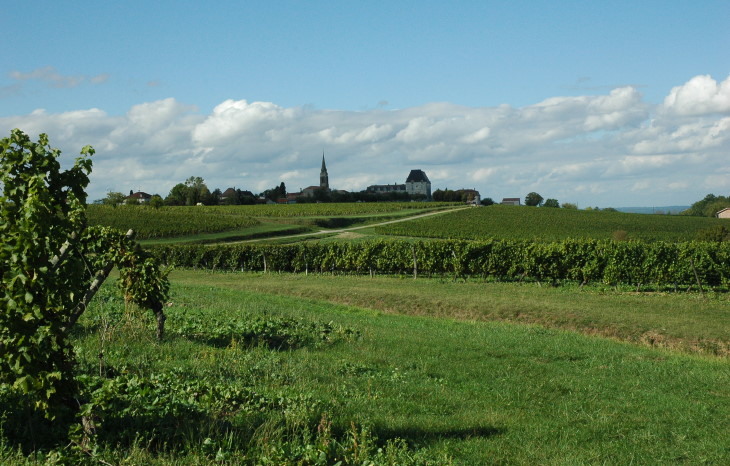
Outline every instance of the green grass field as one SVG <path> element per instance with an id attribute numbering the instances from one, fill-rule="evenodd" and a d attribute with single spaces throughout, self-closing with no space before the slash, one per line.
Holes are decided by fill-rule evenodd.
<path id="1" fill-rule="evenodd" d="M 371 279 L 309 275 L 217 274 L 177 270 L 173 275 L 173 301 L 168 310 L 168 338 L 161 345 L 152 340 L 152 330 L 124 316 L 121 301 L 108 295 L 85 317 L 77 341 L 82 366 L 92 373 L 100 371 L 99 352 L 103 350 L 106 372 L 156 378 L 161 386 L 173 391 L 187 385 L 166 379 L 159 374 L 174 374 L 175 379 L 204 381 L 222 391 L 247 388 L 264 398 L 305 396 L 304 406 L 288 407 L 295 412 L 211 413 L 208 419 L 177 418 L 186 435 L 139 434 L 122 431 L 106 444 L 105 459 L 160 463 L 211 462 L 217 454 L 233 463 L 296 463 L 307 449 L 301 432 L 311 432 L 311 448 L 317 448 L 316 433 L 328 424 L 333 443 L 349 454 L 372 440 L 372 450 L 359 452 L 380 464 L 387 463 L 384 453 L 377 459 L 377 449 L 390 445 L 391 464 L 587 464 L 727 463 L 730 459 L 730 403 L 730 372 L 726 358 L 689 354 L 693 349 L 679 344 L 675 350 L 630 343 L 635 335 L 651 330 L 670 339 L 728 341 L 730 307 L 726 295 L 704 300 L 694 295 L 637 295 L 596 290 L 564 292 L 540 287 L 389 278 Z M 282 350 L 219 331 L 211 338 L 213 330 L 257 319 L 329 324 L 332 329 L 349 330 L 327 344 L 307 343 Z M 129 429 L 140 429 L 141 419 L 122 419 Z M 165 432 L 165 418 L 156 421 L 159 432 Z M 577 327 L 583 334 L 560 329 Z M 216 447 L 206 457 L 206 444 Z M 329 463 L 346 456 L 330 455 Z M 210 425 L 226 426 L 220 432 Z M 405 442 L 396 450 L 397 438 Z M 156 446 L 168 441 L 168 449 Z"/>

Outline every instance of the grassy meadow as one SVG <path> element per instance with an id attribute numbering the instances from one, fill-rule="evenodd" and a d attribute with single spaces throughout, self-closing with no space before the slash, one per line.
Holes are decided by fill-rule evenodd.
<path id="1" fill-rule="evenodd" d="M 88 373 L 125 381 L 127 387 L 146 383 L 153 392 L 143 415 L 115 418 L 119 425 L 100 428 L 101 457 L 110 462 L 155 463 L 212 463 L 219 459 L 233 464 L 331 464 L 341 460 L 349 464 L 533 464 L 726 463 L 730 458 L 730 404 L 730 373 L 726 358 L 710 356 L 679 344 L 673 349 L 630 343 L 632 335 L 650 331 L 680 340 L 699 339 L 705 326 L 714 340 L 728 342 L 730 304 L 724 295 L 706 301 L 694 296 L 638 296 L 595 289 L 568 293 L 535 286 L 460 283 L 433 279 L 417 281 L 386 277 L 373 280 L 314 275 L 240 274 L 175 271 L 172 305 L 168 309 L 168 336 L 163 343 L 154 342 L 152 327 L 124 312 L 122 300 L 107 292 L 84 318 L 76 339 L 81 365 Z M 174 393 L 213 390 L 239 403 L 215 409 L 168 414 L 172 407 L 154 407 L 154 398 L 175 405 Z M 255 393 L 262 401 L 252 409 L 229 393 Z M 246 337 L 240 322 L 264 322 L 258 337 Z M 293 322 L 315 334 L 287 341 L 296 331 L 280 322 Z M 580 332 L 565 331 L 578 322 L 591 323 Z M 488 314 L 492 308 L 502 316 L 495 322 Z M 120 401 L 121 413 L 135 411 Z"/>

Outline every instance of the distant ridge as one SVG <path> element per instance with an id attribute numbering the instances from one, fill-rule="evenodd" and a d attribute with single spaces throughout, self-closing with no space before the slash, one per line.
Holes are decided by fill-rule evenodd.
<path id="1" fill-rule="evenodd" d="M 658 212 L 666 214 L 666 213 L 677 214 L 681 212 L 690 208 L 690 206 L 658 206 L 654 207 L 619 207 L 615 209 L 619 211 L 627 213 L 654 214 Z"/>

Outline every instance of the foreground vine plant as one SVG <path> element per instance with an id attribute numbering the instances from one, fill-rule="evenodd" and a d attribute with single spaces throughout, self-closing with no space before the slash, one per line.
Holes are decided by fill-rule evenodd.
<path id="1" fill-rule="evenodd" d="M 122 275 L 119 282 L 127 301 L 155 311 L 158 324 L 158 337 L 162 337 L 164 326 L 163 304 L 168 296 L 169 285 L 166 275 L 151 257 L 144 253 L 128 234 L 110 228 L 86 227 L 86 193 L 94 150 L 89 146 L 84 147 L 70 170 L 62 171 L 58 160 L 60 151 L 49 146 L 48 137 L 43 133 L 35 143 L 22 131 L 13 129 L 9 138 L 0 139 L 0 242 L 0 386 L 23 394 L 35 408 L 51 420 L 64 410 L 77 411 L 79 403 L 74 400 L 78 390 L 73 375 L 74 356 L 69 339 L 71 330 L 98 288 L 115 265 Z"/>

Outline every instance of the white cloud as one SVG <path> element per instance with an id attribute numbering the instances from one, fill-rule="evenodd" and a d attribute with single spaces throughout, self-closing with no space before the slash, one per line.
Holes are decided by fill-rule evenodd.
<path id="1" fill-rule="evenodd" d="M 664 110 L 672 114 L 688 116 L 730 112 L 730 75 L 719 85 L 710 75 L 700 75 L 694 77 L 684 84 L 673 88 L 664 101 Z"/>
<path id="2" fill-rule="evenodd" d="M 403 183 L 410 169 L 424 169 L 433 182 L 433 189 L 477 187 L 485 198 L 522 197 L 529 191 L 581 205 L 634 205 L 632 190 L 641 189 L 644 196 L 662 192 L 660 198 L 644 201 L 655 205 L 692 203 L 700 193 L 725 188 L 726 173 L 716 176 L 718 167 L 725 167 L 730 149 L 730 117 L 714 112 L 687 119 L 688 110 L 720 108 L 728 81 L 702 92 L 695 92 L 694 107 L 687 103 L 687 95 L 700 81 L 707 84 L 707 77 L 699 77 L 673 89 L 664 105 L 652 108 L 635 88 L 621 87 L 601 95 L 551 98 L 521 109 L 509 106 L 471 108 L 442 102 L 396 110 L 336 111 L 297 107 L 287 108 L 271 103 L 229 99 L 218 104 L 209 115 L 173 98 L 135 104 L 124 115 L 110 115 L 96 108 L 52 114 L 40 109 L 26 115 L 0 118 L 0 131 L 19 127 L 34 136 L 43 131 L 49 134 L 52 145 L 61 147 L 68 163 L 86 143 L 97 149 L 91 189 L 91 198 L 102 197 L 105 190 L 141 189 L 166 195 L 170 188 L 190 176 L 202 176 L 212 189 L 232 186 L 257 192 L 285 181 L 290 191 L 318 183 L 321 154 L 325 152 L 332 187 L 355 191 L 372 184 Z M 48 70 L 19 78 L 38 79 L 53 73 Z"/>

